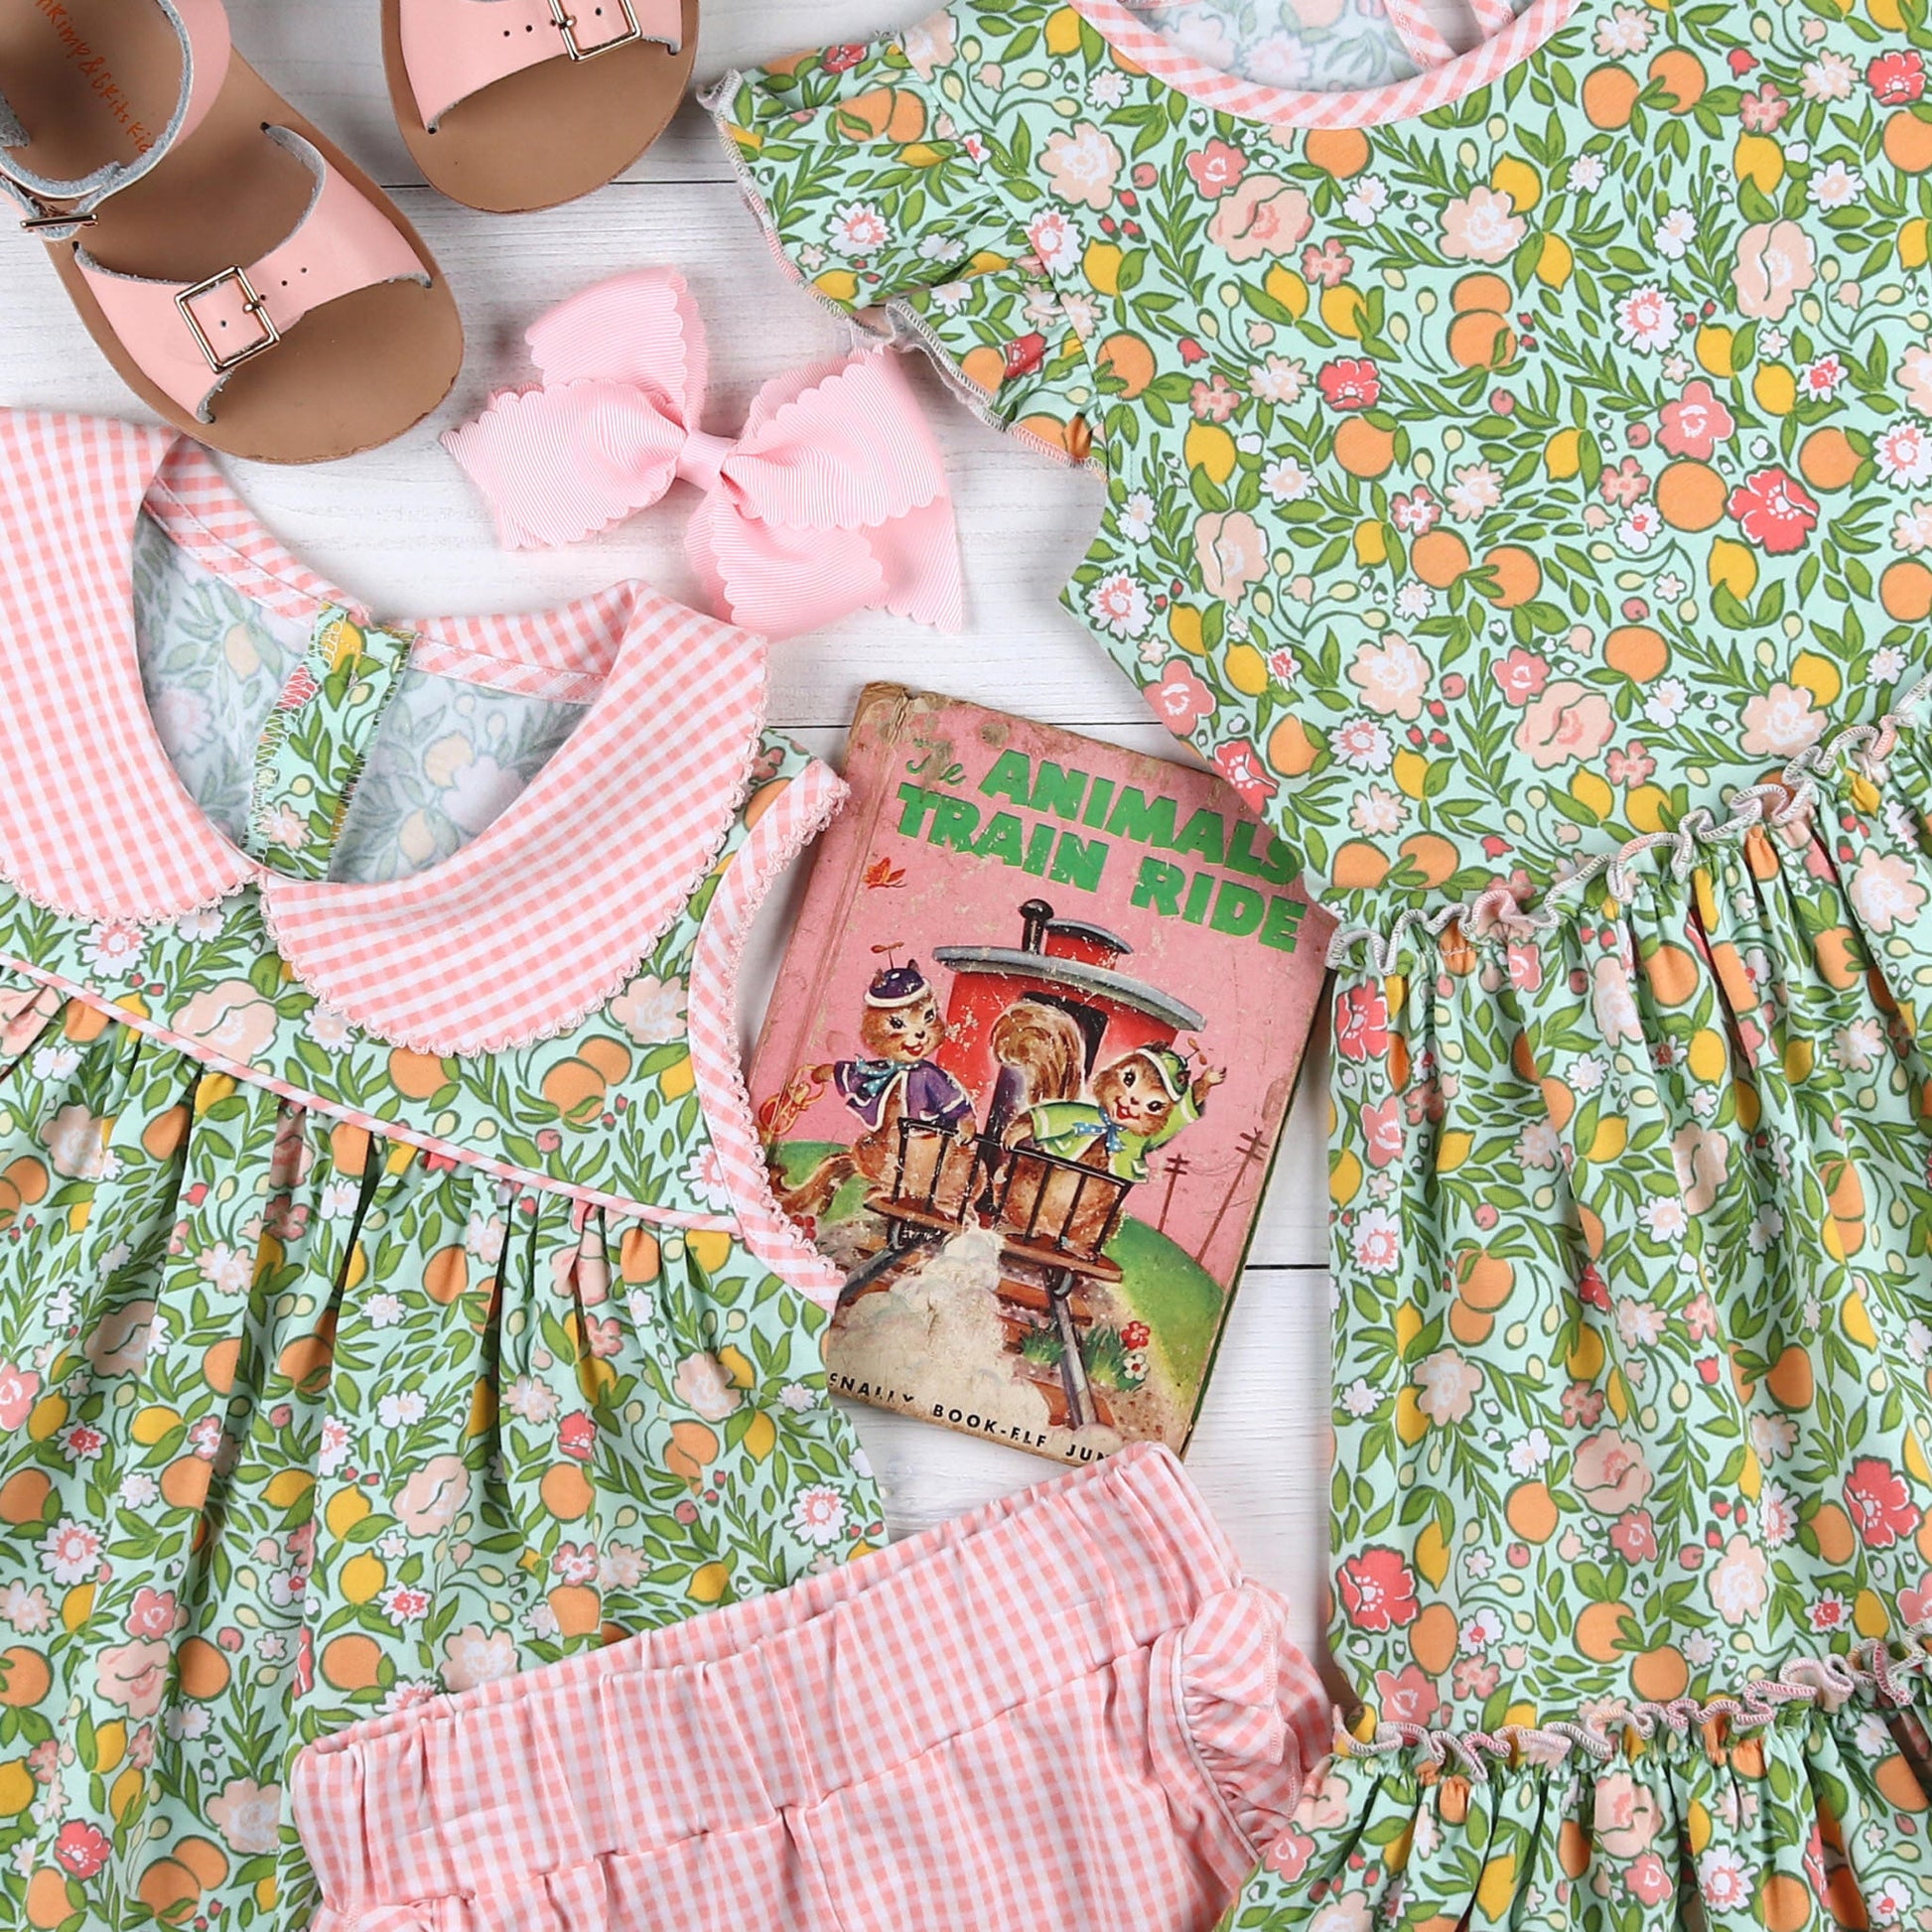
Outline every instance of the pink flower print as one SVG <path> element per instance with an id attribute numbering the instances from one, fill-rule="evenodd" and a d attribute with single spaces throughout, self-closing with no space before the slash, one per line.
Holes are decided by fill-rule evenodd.
<path id="1" fill-rule="evenodd" d="M 1816 709 L 1810 689 L 1774 682 L 1768 693 L 1754 694 L 1743 706 L 1743 719 L 1746 729 L 1741 742 L 1743 750 L 1752 758 L 1788 759 L 1815 743 L 1822 735 L 1828 722 L 1826 714 Z"/>
<path id="2" fill-rule="evenodd" d="M 1898 1600 L 1900 1620 L 1909 1628 L 1932 1618 L 1932 1570 L 1922 1575 L 1916 1587 L 1908 1587 L 1900 1590 Z"/>
<path id="3" fill-rule="evenodd" d="M 447 1453 L 433 1456 L 410 1475 L 392 1504 L 398 1520 L 409 1534 L 421 1537 L 436 1536 L 448 1527 L 468 1500 L 472 1481 L 467 1467 L 458 1455 Z"/>
<path id="4" fill-rule="evenodd" d="M 1304 240 L 1312 224 L 1307 194 L 1270 172 L 1247 175 L 1232 192 L 1220 199 L 1208 226 L 1208 238 L 1237 263 L 1268 256 L 1286 256 Z"/>
<path id="5" fill-rule="evenodd" d="M 138 1588 L 127 1616 L 127 1628 L 131 1636 L 147 1638 L 164 1638 L 171 1634 L 176 1625 L 178 1610 L 177 1599 L 173 1591 L 159 1591 L 145 1586 Z"/>
<path id="6" fill-rule="evenodd" d="M 1147 687 L 1145 695 L 1164 723 L 1176 735 L 1183 735 L 1216 709 L 1217 701 L 1213 693 L 1184 660 L 1174 659 L 1164 668 L 1157 683 Z"/>
<path id="7" fill-rule="evenodd" d="M 1611 1428 L 1585 1439 L 1578 1447 L 1572 1463 L 1571 1484 L 1587 1507 L 1601 1516 L 1615 1517 L 1641 1503 L 1649 1495 L 1654 1479 L 1640 1444 Z"/>
<path id="8" fill-rule="evenodd" d="M 1598 1776 L 1593 1796 L 1593 1831 L 1599 1848 L 1614 1860 L 1632 1859 L 1641 1856 L 1654 1842 L 1664 1821 L 1655 1794 L 1627 1770 L 1618 1768 Z"/>
<path id="9" fill-rule="evenodd" d="M 1737 307 L 1747 317 L 1775 321 L 1783 319 L 1799 295 L 1811 287 L 1815 278 L 1815 253 L 1809 234 L 1793 220 L 1781 219 L 1772 222 L 1751 224 L 1742 231 L 1736 243 L 1732 280 Z"/>
<path id="10" fill-rule="evenodd" d="M 1444 210 L 1442 248 L 1447 259 L 1478 261 L 1490 265 L 1501 261 L 1511 254 L 1526 235 L 1526 223 L 1514 213 L 1514 202 L 1508 194 L 1477 185 L 1467 197 L 1451 200 Z"/>
<path id="11" fill-rule="evenodd" d="M 1767 1560 L 1762 1549 L 1741 1533 L 1730 1537 L 1721 1557 L 1710 1573 L 1707 1585 L 1714 1607 L 1725 1622 L 1735 1627 L 1749 1622 L 1763 1611 L 1770 1594 Z"/>
<path id="12" fill-rule="evenodd" d="M 1766 80 L 1753 92 L 1743 94 L 1738 105 L 1740 120 L 1746 130 L 1759 133 L 1773 133 L 1781 124 L 1789 110 L 1790 104 L 1773 81 Z"/>
<path id="13" fill-rule="evenodd" d="M 1343 1058 L 1353 1060 L 1377 1059 L 1389 1049 L 1388 1010 L 1380 986 L 1363 984 L 1344 989 L 1337 997 L 1334 1018 L 1335 1046 Z"/>
<path id="14" fill-rule="evenodd" d="M 1124 161 L 1120 149 L 1103 129 L 1089 121 L 1082 121 L 1070 132 L 1062 130 L 1049 135 L 1037 165 L 1061 200 L 1103 211 L 1110 206 Z"/>
<path id="15" fill-rule="evenodd" d="M 1269 567 L 1267 544 L 1261 528 L 1246 511 L 1206 512 L 1196 522 L 1193 535 L 1194 555 L 1203 586 L 1212 598 L 1238 605 L 1252 586 L 1266 577 Z"/>
<path id="16" fill-rule="evenodd" d="M 1414 1663 L 1406 1665 L 1398 1672 L 1378 1671 L 1375 1678 L 1379 1717 L 1386 1722 L 1428 1725 L 1441 1708 L 1441 1701 L 1432 1679 Z"/>
<path id="17" fill-rule="evenodd" d="M 1616 726 L 1606 698 L 1569 679 L 1548 685 L 1525 709 L 1512 741 L 1540 771 L 1569 762 L 1589 760 L 1609 740 Z"/>
<path id="18" fill-rule="evenodd" d="M 1376 640 L 1361 644 L 1346 676 L 1362 692 L 1361 701 L 1371 712 L 1412 722 L 1420 716 L 1431 677 L 1428 661 L 1409 639 L 1391 630 Z"/>
<path id="19" fill-rule="evenodd" d="M 1005 345 L 1003 367 L 1003 381 L 1012 381 L 1038 368 L 1045 358 L 1046 343 L 1043 336 L 1035 332 L 1011 340 Z"/>
<path id="20" fill-rule="evenodd" d="M 1483 1372 L 1452 1347 L 1446 1347 L 1429 1356 L 1412 1371 L 1411 1380 L 1420 1392 L 1416 1406 L 1435 1426 L 1446 1427 L 1467 1420 L 1475 1396 L 1483 1386 Z"/>
<path id="21" fill-rule="evenodd" d="M 1803 549 L 1819 518 L 1819 504 L 1806 487 L 1781 467 L 1772 466 L 1757 473 L 1729 492 L 1725 510 L 1739 525 L 1747 539 L 1772 555 L 1788 555 Z"/>
<path id="22" fill-rule="evenodd" d="M 1309 282 L 1327 288 L 1337 287 L 1354 267 L 1354 259 L 1337 239 L 1330 236 L 1318 247 L 1311 243 L 1305 247 L 1302 258 L 1303 274 Z"/>
<path id="23" fill-rule="evenodd" d="M 1539 698 L 1550 679 L 1550 661 L 1534 651 L 1525 651 L 1518 642 L 1509 649 L 1509 656 L 1489 666 L 1489 674 L 1503 695 L 1514 705 L 1525 705 L 1533 698 Z"/>
<path id="24" fill-rule="evenodd" d="M 1900 106 L 1919 99 L 1925 91 L 1925 73 L 1922 56 L 1914 50 L 1895 50 L 1874 57 L 1865 69 L 1865 79 L 1877 103 L 1889 107 Z"/>
<path id="25" fill-rule="evenodd" d="M 1609 1538 L 1612 1546 L 1626 1561 L 1634 1563 L 1655 1561 L 1658 1554 L 1654 1520 L 1648 1510 L 1632 1510 L 1624 1514 L 1610 1529 Z"/>
<path id="26" fill-rule="evenodd" d="M 106 1647 L 94 1657 L 95 1690 L 102 1701 L 127 1711 L 137 1721 L 155 1716 L 167 1695 L 172 1652 L 170 1643 L 158 1637 L 136 1637 L 123 1645 Z"/>
<path id="27" fill-rule="evenodd" d="M 1655 1851 L 1646 1851 L 1631 1863 L 1625 1874 L 1626 1885 L 1637 1899 L 1647 1905 L 1659 1905 L 1674 1895 L 1677 1888 L 1676 1878 Z"/>
<path id="28" fill-rule="evenodd" d="M 1870 1548 L 1883 1549 L 1912 1536 L 1921 1521 L 1922 1511 L 1912 1502 L 1905 1478 L 1882 1457 L 1865 1457 L 1856 1461 L 1843 1486 L 1848 1509 L 1863 1542 Z"/>
<path id="29" fill-rule="evenodd" d="M 231 978 L 192 997 L 172 1017 L 176 1031 L 236 1062 L 249 1063 L 274 1037 L 278 1023 L 277 1009 L 246 980 Z"/>
<path id="30" fill-rule="evenodd" d="M 1604 1393 L 1585 1382 L 1577 1381 L 1567 1385 L 1562 1398 L 1562 1412 L 1565 1425 L 1579 1429 L 1593 1429 L 1600 1419 L 1605 1402 Z"/>
<path id="31" fill-rule="evenodd" d="M 845 72 L 857 67 L 866 57 L 869 50 L 867 44 L 849 43 L 836 45 L 825 49 L 820 57 L 820 64 L 824 70 L 835 73 Z"/>
<path id="32" fill-rule="evenodd" d="M 1290 1826 L 1282 1832 L 1268 1847 L 1264 1860 L 1266 1867 L 1280 1877 L 1292 1881 L 1300 1879 L 1315 1850 L 1315 1840 Z"/>
<path id="33" fill-rule="evenodd" d="M 1268 774 L 1258 752 L 1250 740 L 1230 740 L 1216 747 L 1212 754 L 1212 764 L 1234 788 L 1251 811 L 1260 812 L 1268 799 L 1278 793 L 1279 787 Z"/>
<path id="34" fill-rule="evenodd" d="M 1317 372 L 1317 383 L 1328 406 L 1339 411 L 1372 408 L 1380 398 L 1379 371 L 1370 358 L 1341 357 L 1324 364 Z"/>
<path id="35" fill-rule="evenodd" d="M 1210 140 L 1204 148 L 1186 155 L 1184 166 L 1198 193 L 1207 200 L 1218 200 L 1239 183 L 1246 169 L 1246 155 L 1218 137 Z"/>
<path id="36" fill-rule="evenodd" d="M 1648 495 L 1652 481 L 1635 457 L 1625 455 L 1615 468 L 1605 467 L 1599 479 L 1599 492 L 1607 503 L 1621 507 L 1634 505 Z"/>
<path id="37" fill-rule="evenodd" d="M 1406 1132 L 1399 1098 L 1392 1095 L 1381 1102 L 1364 1105 L 1358 1116 L 1368 1160 L 1373 1168 L 1383 1168 L 1400 1159 L 1406 1147 Z"/>
<path id="38" fill-rule="evenodd" d="M 589 1461 L 593 1455 L 597 1435 L 597 1426 L 587 1412 L 577 1411 L 565 1417 L 558 1426 L 558 1449 L 561 1453 L 581 1461 Z"/>
<path id="39" fill-rule="evenodd" d="M 112 1851 L 111 1841 L 93 1824 L 75 1820 L 64 1825 L 56 1840 L 53 1855 L 56 1863 L 73 1878 L 84 1880 L 93 1876 L 104 1865 Z"/>
<path id="40" fill-rule="evenodd" d="M 1606 771 L 1610 782 L 1625 787 L 1634 787 L 1647 781 L 1656 769 L 1656 761 L 1642 742 L 1633 740 L 1627 747 L 1610 749 L 1606 759 Z"/>
<path id="41" fill-rule="evenodd" d="M 513 1675 L 517 1667 L 515 1640 L 507 1630 L 489 1631 L 475 1622 L 444 1639 L 442 1676 L 449 1691 L 461 1692 Z"/>
<path id="42" fill-rule="evenodd" d="M 11 1363 L 0 1363 L 0 1431 L 15 1432 L 25 1425 L 38 1399 L 41 1383 L 38 1373 Z"/>
<path id="43" fill-rule="evenodd" d="M 1418 484 L 1412 492 L 1398 494 L 1393 497 L 1390 510 L 1391 519 L 1399 530 L 1414 535 L 1425 534 L 1437 524 L 1442 514 L 1442 505 L 1426 485 Z"/>
<path id="44" fill-rule="evenodd" d="M 1232 387 L 1223 373 L 1216 370 L 1210 380 L 1195 380 L 1190 390 L 1190 409 L 1197 420 L 1225 423 L 1241 402 L 1240 392 Z"/>
<path id="45" fill-rule="evenodd" d="M 1485 1700 L 1494 1692 L 1501 1680 L 1501 1666 L 1475 1657 L 1463 1657 L 1456 1662 L 1450 1679 L 1455 1698 L 1469 1700 Z"/>
<path id="46" fill-rule="evenodd" d="M 1338 1575 L 1339 1592 L 1345 1614 L 1357 1628 L 1375 1633 L 1414 1622 L 1420 1612 L 1413 1574 L 1398 1551 L 1384 1546 L 1373 1546 L 1343 1562 Z"/>

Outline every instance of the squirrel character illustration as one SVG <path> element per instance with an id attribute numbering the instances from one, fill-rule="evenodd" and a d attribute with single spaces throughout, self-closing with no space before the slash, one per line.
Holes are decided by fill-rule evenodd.
<path id="1" fill-rule="evenodd" d="M 1040 1103 L 1073 1099 L 1079 1094 L 1084 1078 L 1086 1043 L 1078 1024 L 1062 1008 L 1038 999 L 1024 996 L 1001 1013 L 990 1034 L 990 1049 L 1001 1067 L 989 1111 L 986 1132 L 995 1139 L 1004 1139 L 1011 1125 Z"/>
<path id="2" fill-rule="evenodd" d="M 817 1065 L 809 1070 L 814 1080 L 830 1080 L 867 1131 L 850 1147 L 828 1157 L 794 1186 L 779 1189 L 780 1205 L 795 1218 L 815 1218 L 823 1213 L 846 1181 L 860 1175 L 876 1185 L 885 1179 L 897 1156 L 899 1120 L 906 1118 L 934 1122 L 955 1130 L 972 1119 L 972 1101 L 956 1079 L 930 1057 L 947 1035 L 934 992 L 914 960 L 904 965 L 890 964 L 872 976 L 858 1030 L 865 1056 Z"/>
<path id="3" fill-rule="evenodd" d="M 1209 1091 L 1227 1078 L 1225 1069 L 1206 1068 L 1190 1078 L 1188 1059 L 1171 1045 L 1140 1046 L 1098 1070 L 1091 1081 L 1091 1100 L 1059 1100 L 1034 1105 L 1025 1117 L 1025 1142 L 1054 1156 L 1102 1169 L 1120 1178 L 1137 1182 L 1148 1178 L 1147 1157 L 1200 1117 Z"/>

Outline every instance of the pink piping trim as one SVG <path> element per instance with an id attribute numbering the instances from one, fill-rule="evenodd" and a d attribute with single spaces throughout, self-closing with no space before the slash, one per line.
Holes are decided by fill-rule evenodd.
<path id="1" fill-rule="evenodd" d="M 622 628 L 610 622 L 607 592 L 549 612 L 384 621 L 288 551 L 236 494 L 202 446 L 184 440 L 170 449 L 141 506 L 169 541 L 247 600 L 291 622 L 308 625 L 329 608 L 345 610 L 353 621 L 412 639 L 411 668 L 517 695 L 589 704 L 616 660 Z"/>
<path id="2" fill-rule="evenodd" d="M 165 1044 L 215 1071 L 269 1090 L 327 1118 L 337 1119 L 387 1140 L 401 1142 L 465 1168 L 640 1220 L 688 1229 L 742 1233 L 740 1221 L 731 1214 L 703 1214 L 666 1208 L 619 1194 L 567 1182 L 552 1175 L 496 1160 L 429 1134 L 318 1096 L 287 1081 L 212 1050 L 206 1043 L 178 1034 L 146 1017 L 138 1016 L 96 992 L 11 954 L 0 954 L 0 966 Z"/>
<path id="3" fill-rule="evenodd" d="M 1370 126 L 1418 117 L 1491 83 L 1545 44 L 1567 24 L 1580 0 L 1535 0 L 1510 26 L 1484 43 L 1407 80 L 1366 88 L 1324 93 L 1272 87 L 1208 67 L 1173 46 L 1138 20 L 1117 0 L 1070 0 L 1077 12 L 1129 62 L 1207 107 L 1266 124 L 1322 128 Z"/>
<path id="4" fill-rule="evenodd" d="M 1411 58 L 1421 69 L 1432 69 L 1452 58 L 1454 51 L 1432 19 L 1412 0 L 1386 0 L 1386 11 L 1390 22 Z"/>
<path id="5" fill-rule="evenodd" d="M 756 915 L 771 886 L 844 804 L 849 788 L 829 767 L 814 761 L 786 785 L 750 831 L 708 908 L 694 953 L 687 1001 L 687 1026 L 696 1091 L 731 1189 L 744 1244 L 775 1274 L 809 1300 L 828 1310 L 835 1307 L 844 1279 L 782 1210 L 772 1192 L 744 1073 L 737 1015 L 737 976 Z"/>

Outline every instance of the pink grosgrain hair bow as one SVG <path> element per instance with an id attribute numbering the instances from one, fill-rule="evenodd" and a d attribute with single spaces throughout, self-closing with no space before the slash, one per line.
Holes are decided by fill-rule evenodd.
<path id="1" fill-rule="evenodd" d="M 869 606 L 954 631 L 962 626 L 962 592 L 953 514 L 939 452 L 914 398 L 888 351 L 859 351 L 833 365 L 787 373 L 761 387 L 737 440 L 707 434 L 700 426 L 706 390 L 706 347 L 701 322 L 681 275 L 651 268 L 592 286 L 536 320 L 525 336 L 544 387 L 495 397 L 481 418 L 442 439 L 485 498 L 505 548 L 552 547 L 580 540 L 659 500 L 679 477 L 705 492 L 687 530 L 687 549 L 719 616 L 767 636 L 795 635 Z"/>

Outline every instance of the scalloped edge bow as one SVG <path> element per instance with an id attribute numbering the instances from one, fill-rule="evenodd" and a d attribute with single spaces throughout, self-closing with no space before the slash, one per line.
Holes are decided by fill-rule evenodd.
<path id="1" fill-rule="evenodd" d="M 701 425 L 708 380 L 703 325 L 681 274 L 653 267 L 591 286 L 539 318 L 525 335 L 543 386 L 494 396 L 482 416 L 441 439 L 488 504 L 500 544 L 509 549 L 556 547 L 586 538 L 658 501 L 680 477 L 705 492 L 686 532 L 687 551 L 718 616 L 772 638 L 814 629 L 862 608 L 877 608 L 953 632 L 963 626 L 963 595 L 953 508 L 939 450 L 904 377 L 888 350 L 857 350 L 835 363 L 788 372 L 759 388 L 737 439 L 709 435 Z"/>

